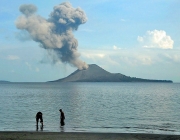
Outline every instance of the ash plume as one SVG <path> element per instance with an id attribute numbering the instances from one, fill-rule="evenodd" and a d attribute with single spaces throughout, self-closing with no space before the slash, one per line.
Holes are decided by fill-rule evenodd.
<path id="1" fill-rule="evenodd" d="M 46 19 L 34 13 L 37 11 L 37 7 L 31 4 L 27 5 L 21 5 L 19 9 L 22 13 L 24 15 L 22 15 L 17 19 L 16 23 L 16 27 L 19 29 L 27 31 L 30 35 L 33 40 L 41 44 L 40 45 L 40 46 L 47 50 L 52 57 L 54 63 L 60 61 L 64 63 L 68 63 L 71 65 L 75 66 L 79 69 L 86 69 L 89 67 L 86 63 L 79 59 L 80 55 L 78 51 L 78 41 L 74 38 L 73 31 L 75 31 L 78 29 L 79 25 L 84 24 L 87 20 L 85 13 L 79 8 L 73 8 L 71 4 L 68 2 L 66 2 L 61 4 L 54 7 L 52 13 L 51 11 L 50 15 L 48 19 Z"/>

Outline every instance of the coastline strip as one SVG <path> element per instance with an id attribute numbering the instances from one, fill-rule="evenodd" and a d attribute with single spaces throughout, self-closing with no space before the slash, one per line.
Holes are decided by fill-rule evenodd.
<path id="1" fill-rule="evenodd" d="M 66 140 L 102 140 L 100 139 L 107 140 L 180 140 L 180 135 L 171 135 L 153 134 L 149 134 L 123 133 L 101 133 L 75 132 L 35 132 L 15 131 L 1 131 L 0 134 L 0 140 L 57 140 L 61 139 Z"/>

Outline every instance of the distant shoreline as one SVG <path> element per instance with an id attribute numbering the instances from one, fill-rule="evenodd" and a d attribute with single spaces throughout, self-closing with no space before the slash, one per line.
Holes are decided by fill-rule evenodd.
<path id="1" fill-rule="evenodd" d="M 10 81 L 5 81 L 1 80 L 0 83 L 10 83 Z"/>

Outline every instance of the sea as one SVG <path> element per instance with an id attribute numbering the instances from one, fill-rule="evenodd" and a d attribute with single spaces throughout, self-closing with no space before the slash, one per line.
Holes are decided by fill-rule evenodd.
<path id="1" fill-rule="evenodd" d="M 90 132 L 113 133 L 137 133 L 170 134 L 180 134 L 180 83 L 134 83 L 112 82 L 86 82 L 51 83 L 0 83 L 0 131 L 32 131 L 55 132 Z M 36 113 L 40 111 L 43 113 L 44 126 L 36 128 Z M 65 116 L 65 126 L 61 127 L 60 124 L 60 114 L 59 109 L 63 109 Z"/>

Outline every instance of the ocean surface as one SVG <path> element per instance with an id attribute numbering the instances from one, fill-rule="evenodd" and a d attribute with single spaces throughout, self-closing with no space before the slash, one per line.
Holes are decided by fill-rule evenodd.
<path id="1" fill-rule="evenodd" d="M 144 133 L 167 134 L 180 134 L 180 84 L 176 83 L 96 83 L 87 82 L 83 83 L 8 83 L 0 84 L 0 131 L 28 131 L 63 132 L 85 132 L 134 133 Z M 43 112 L 44 125 L 43 129 L 36 129 L 36 123 L 35 116 L 38 111 Z M 64 127 L 60 127 L 60 116 L 59 109 L 63 109 L 66 118 Z"/>

